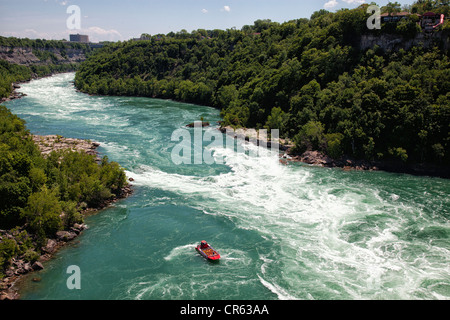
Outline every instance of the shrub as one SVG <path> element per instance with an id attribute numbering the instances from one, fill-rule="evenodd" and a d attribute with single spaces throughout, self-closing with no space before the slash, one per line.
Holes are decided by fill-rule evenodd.
<path id="1" fill-rule="evenodd" d="M 17 246 L 15 240 L 10 239 L 5 237 L 5 238 L 0 241 L 0 271 L 9 265 L 10 259 L 15 256 L 17 250 Z"/>
<path id="2" fill-rule="evenodd" d="M 337 159 L 341 157 L 343 153 L 342 142 L 342 141 L 344 137 L 341 133 L 334 133 L 330 134 L 326 134 L 325 136 L 325 140 L 327 144 L 327 149 L 326 151 L 328 155 L 332 158 Z"/>
<path id="3" fill-rule="evenodd" d="M 40 192 L 34 193 L 29 197 L 27 206 L 24 211 L 24 216 L 29 224 L 30 228 L 41 238 L 50 237 L 60 230 L 62 226 L 60 216 L 62 210 L 60 202 L 55 190 L 50 190 L 44 186 Z"/>
<path id="4" fill-rule="evenodd" d="M 406 150 L 400 147 L 396 148 L 390 148 L 389 150 L 389 154 L 395 158 L 397 158 L 403 161 L 404 162 L 406 162 L 408 158 L 408 155 Z"/>
<path id="5" fill-rule="evenodd" d="M 307 150 L 322 150 L 326 149 L 323 146 L 325 141 L 324 138 L 324 127 L 322 123 L 318 121 L 310 121 L 302 127 L 299 133 L 295 136 L 293 140 L 295 144 L 295 151 L 301 153 Z"/>

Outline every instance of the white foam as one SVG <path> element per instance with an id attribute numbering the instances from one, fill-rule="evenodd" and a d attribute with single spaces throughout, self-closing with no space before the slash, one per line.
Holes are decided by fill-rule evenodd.
<path id="1" fill-rule="evenodd" d="M 335 170 L 280 164 L 278 154 L 248 143 L 241 143 L 244 153 L 217 146 L 208 147 L 217 160 L 222 159 L 230 171 L 218 175 L 202 176 L 166 172 L 159 167 L 164 159 L 152 154 L 152 164 L 141 163 L 141 153 L 145 154 L 143 143 L 156 144 L 162 140 L 159 132 L 149 132 L 130 126 L 125 132 L 142 138 L 143 144 L 135 149 L 116 142 L 103 142 L 102 146 L 116 158 L 133 158 L 133 168 L 125 173 L 134 179 L 134 185 L 171 192 L 183 198 L 183 203 L 209 215 L 230 218 L 238 228 L 256 231 L 265 241 L 273 241 L 285 251 L 278 255 L 275 248 L 260 254 L 260 282 L 280 299 L 320 297 L 321 290 L 336 296 L 339 290 L 349 298 L 359 299 L 391 297 L 397 299 L 415 298 L 418 292 L 426 297 L 447 298 L 436 287 L 448 285 L 443 279 L 449 279 L 449 251 L 441 239 L 431 240 L 427 248 L 423 249 L 423 240 L 417 257 L 412 254 L 419 241 L 399 239 L 399 235 L 419 221 L 423 228 L 429 226 L 446 227 L 446 223 L 429 217 L 420 205 L 408 202 L 408 191 L 367 184 L 347 177 L 358 173 L 341 173 Z M 100 97 L 89 97 L 75 92 L 63 84 L 74 78 L 72 73 L 25 84 L 21 90 L 37 102 L 29 114 L 43 115 L 47 118 L 68 118 L 100 125 L 107 132 L 130 125 L 128 120 L 139 115 L 140 109 L 127 111 L 127 116 L 115 119 L 108 109 L 114 103 Z M 165 294 L 172 289 L 175 296 L 183 296 L 185 291 L 207 291 L 194 281 L 181 288 L 165 288 L 168 282 L 178 283 L 177 278 L 150 282 L 143 278 L 133 290 L 139 299 L 150 294 Z M 246 252 L 224 248 L 221 253 L 225 265 L 246 268 L 252 261 Z M 186 119 L 192 118 L 192 110 L 177 110 L 167 114 L 167 120 L 183 128 Z M 193 254 L 194 244 L 186 244 L 173 249 L 164 259 L 168 261 Z M 155 117 L 146 122 L 147 128 L 153 128 L 161 117 L 162 109 L 155 111 Z M 303 286 L 317 292 L 297 291 L 305 278 L 318 280 Z M 148 201 L 163 202 L 173 198 L 163 196 Z M 423 283 L 426 279 L 438 279 L 423 289 Z M 420 193 L 431 198 L 434 193 L 431 189 Z M 161 101 L 164 114 L 171 108 Z M 120 103 L 125 103 L 130 98 L 117 98 Z M 87 116 L 92 109 L 96 111 L 94 117 Z M 448 202 L 443 201 L 442 209 L 446 210 Z M 55 98 L 47 102 L 49 94 Z M 444 199 L 446 194 L 438 196 Z M 231 282 L 236 279 L 224 279 Z"/>
<path id="2" fill-rule="evenodd" d="M 307 266 L 301 272 L 312 272 L 324 279 L 334 282 L 354 299 L 377 297 L 378 292 L 387 292 L 390 283 L 395 283 L 394 291 L 389 294 L 396 298 L 411 298 L 411 289 L 421 285 L 416 281 L 393 281 L 391 277 L 413 279 L 418 270 L 411 267 L 411 262 L 401 257 L 403 247 L 396 235 L 407 221 L 403 218 L 405 211 L 417 215 L 417 210 L 398 201 L 399 196 L 393 193 L 386 199 L 381 196 L 379 191 L 359 185 L 347 185 L 330 175 L 323 181 L 314 175 L 314 171 L 304 167 L 287 167 L 279 163 L 278 158 L 269 152 L 261 153 L 259 157 L 249 156 L 248 151 L 255 146 L 245 145 L 245 153 L 238 153 L 226 148 L 214 147 L 214 156 L 223 158 L 230 171 L 216 176 L 204 177 L 167 173 L 155 167 L 141 166 L 141 172 L 128 173 L 135 179 L 135 184 L 164 190 L 180 194 L 197 208 L 208 214 L 230 217 L 242 229 L 257 230 L 265 239 L 275 239 L 294 252 L 294 256 Z M 281 255 L 277 258 L 283 261 L 283 272 L 274 272 L 276 261 L 263 260 L 260 281 L 281 299 L 293 299 L 295 290 L 281 286 L 279 277 L 295 280 L 298 270 L 297 262 Z M 363 224 L 372 214 L 383 224 L 371 226 L 370 233 L 361 242 L 349 242 L 341 233 L 348 226 Z M 385 250 L 386 245 L 392 245 L 392 253 Z M 426 266 L 426 270 L 432 271 L 431 266 Z M 305 296 L 311 296 L 306 291 Z"/>
<path id="3" fill-rule="evenodd" d="M 278 299 L 283 300 L 296 300 L 298 299 L 288 293 L 285 289 L 280 286 L 276 284 L 273 284 L 265 280 L 260 276 L 258 274 L 258 277 L 261 283 L 272 292 L 277 295 Z"/>
<path id="4" fill-rule="evenodd" d="M 170 261 L 177 257 L 178 257 L 181 255 L 191 255 L 196 251 L 194 250 L 197 244 L 193 243 L 192 244 L 188 244 L 176 247 L 177 248 L 173 248 L 169 254 L 163 258 L 167 261 Z"/>

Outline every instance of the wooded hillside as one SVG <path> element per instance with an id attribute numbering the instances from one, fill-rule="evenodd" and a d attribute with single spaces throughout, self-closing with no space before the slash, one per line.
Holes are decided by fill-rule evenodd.
<path id="1" fill-rule="evenodd" d="M 190 33 L 184 31 L 155 36 L 143 35 L 148 40 L 123 42 L 110 45 L 99 51 L 82 64 L 76 76 L 76 88 L 91 94 L 143 96 L 165 98 L 211 106 L 221 109 L 225 125 L 274 129 L 280 129 L 281 135 L 295 141 L 297 153 L 307 150 L 320 150 L 335 158 L 345 154 L 361 159 L 374 160 L 396 159 L 404 162 L 450 164 L 450 63 L 448 53 L 443 46 L 442 38 L 437 38 L 430 47 L 415 46 L 408 50 L 386 51 L 378 46 L 362 50 L 358 42 L 362 35 L 372 33 L 376 35 L 395 34 L 401 42 L 422 33 L 415 14 L 394 23 L 384 23 L 381 30 L 368 30 L 366 23 L 368 17 L 367 4 L 353 10 L 343 10 L 333 13 L 323 10 L 314 13 L 310 19 L 300 19 L 280 24 L 266 20 L 260 20 L 239 30 L 197 30 Z M 419 14 L 427 10 L 448 13 L 448 5 L 438 1 L 419 1 L 410 7 L 412 11 Z M 382 10 L 390 13 L 401 10 L 397 4 L 391 4 Z M 448 37 L 448 23 L 444 23 L 440 37 Z"/>

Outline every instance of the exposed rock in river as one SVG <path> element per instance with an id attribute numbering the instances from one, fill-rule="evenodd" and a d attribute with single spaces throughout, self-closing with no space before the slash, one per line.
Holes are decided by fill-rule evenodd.
<path id="1" fill-rule="evenodd" d="M 206 127 L 210 126 L 210 123 L 208 122 L 202 121 L 201 123 L 201 127 Z M 195 126 L 195 122 L 193 123 L 189 123 L 191 124 L 186 125 L 186 127 L 194 128 Z M 199 122 L 200 124 L 200 121 Z"/>
<path id="2" fill-rule="evenodd" d="M 66 150 L 70 150 L 78 152 L 82 151 L 90 155 L 97 156 L 97 161 L 101 160 L 99 159 L 96 149 L 101 145 L 99 143 L 88 140 L 84 140 L 71 138 L 65 138 L 61 136 L 57 135 L 53 135 L 43 136 L 34 135 L 33 140 L 39 147 L 44 157 L 48 156 L 52 151 Z"/>
<path id="3" fill-rule="evenodd" d="M 353 170 L 376 171 L 380 170 L 389 172 L 404 173 L 416 175 L 423 175 L 434 176 L 444 178 L 450 178 L 450 172 L 447 167 L 433 164 L 408 164 L 400 161 L 390 160 L 386 160 L 370 161 L 361 159 L 357 159 L 344 155 L 338 159 L 334 159 L 319 151 L 310 150 L 300 154 L 293 152 L 294 145 L 290 140 L 278 139 L 279 143 L 279 150 L 284 151 L 284 155 L 280 153 L 280 162 L 286 164 L 290 161 L 296 161 L 315 166 L 334 168 L 341 168 L 344 170 Z M 267 135 L 254 129 L 242 128 L 235 129 L 229 126 L 225 127 L 223 126 L 218 129 L 223 133 L 231 135 L 236 139 L 240 139 L 252 142 L 260 146 L 271 148 L 271 142 Z"/>

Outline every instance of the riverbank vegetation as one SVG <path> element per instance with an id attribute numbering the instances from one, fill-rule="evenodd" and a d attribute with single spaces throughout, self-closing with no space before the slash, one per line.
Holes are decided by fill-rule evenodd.
<path id="1" fill-rule="evenodd" d="M 0 48 L 2 49 L 1 56 L 4 57 L 8 56 L 13 61 L 15 56 L 20 56 L 24 53 L 17 53 L 16 50 L 29 50 L 34 60 L 26 62 L 26 60 L 16 63 L 0 59 L 0 99 L 9 97 L 13 90 L 12 83 L 27 81 L 36 78 L 44 77 L 56 73 L 75 71 L 80 63 L 70 61 L 68 54 L 71 50 L 77 50 L 87 56 L 93 51 L 89 45 L 79 43 L 55 40 L 48 40 L 38 39 L 34 40 L 0 36 Z M 62 63 L 61 59 L 66 59 Z"/>
<path id="2" fill-rule="evenodd" d="M 13 91 L 13 83 L 28 81 L 35 78 L 39 78 L 51 75 L 55 73 L 69 72 L 77 70 L 78 64 L 73 63 L 67 64 L 57 64 L 35 65 L 27 66 L 10 63 L 4 60 L 0 60 L 0 99 L 9 97 Z"/>
<path id="3" fill-rule="evenodd" d="M 81 212 L 87 208 L 94 208 L 101 207 L 104 202 L 119 195 L 123 187 L 127 185 L 126 177 L 123 169 L 117 163 L 108 161 L 107 157 L 103 158 L 99 165 L 95 160 L 95 156 L 84 153 L 65 150 L 53 151 L 47 157 L 43 156 L 26 127 L 24 121 L 13 114 L 4 106 L 0 106 L 0 267 L 0 279 L 10 264 L 12 258 L 17 256 L 27 261 L 34 261 L 40 256 L 41 248 L 46 246 L 47 238 L 54 238 L 57 231 L 68 230 L 75 224 L 80 224 L 84 221 Z"/>
<path id="4" fill-rule="evenodd" d="M 163 98 L 212 106 L 222 110 L 224 125 L 260 128 L 281 129 L 281 136 L 295 141 L 295 152 L 315 149 L 335 157 L 346 154 L 356 158 L 371 160 L 396 160 L 402 163 L 421 163 L 450 164 L 450 60 L 441 40 L 449 35 L 443 30 L 434 45 L 429 47 L 416 46 L 407 50 L 387 51 L 378 46 L 362 51 L 359 42 L 362 36 L 372 33 L 381 36 L 387 32 L 397 34 L 400 42 L 422 32 L 414 17 L 406 18 L 396 25 L 384 23 L 381 30 L 368 30 L 365 24 L 369 15 L 364 5 L 354 10 L 341 10 L 334 13 L 323 10 L 314 13 L 310 19 L 300 19 L 282 23 L 260 20 L 239 30 L 197 30 L 190 33 L 184 31 L 155 36 L 143 35 L 142 40 L 117 43 L 104 48 L 83 63 L 76 75 L 76 88 L 89 94 L 143 96 Z M 419 14 L 425 10 L 448 11 L 448 3 L 433 7 L 434 1 L 418 1 L 410 9 Z M 391 4 L 382 11 L 400 11 L 399 5 Z"/>

